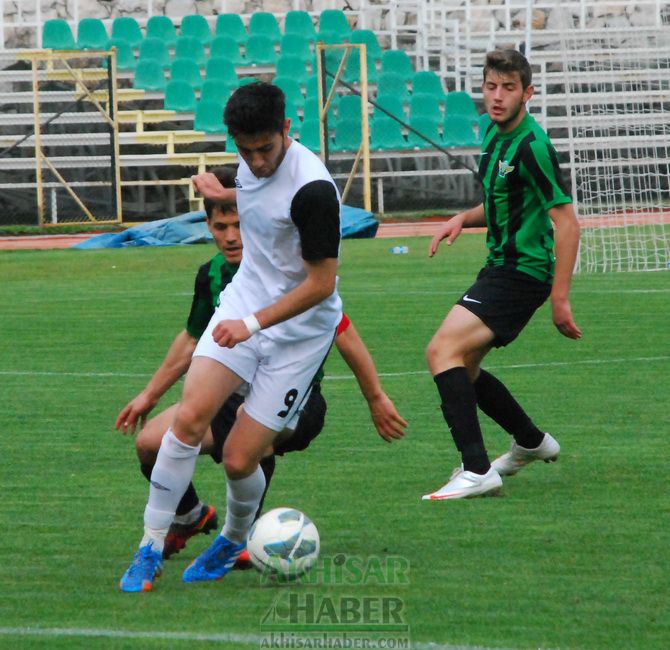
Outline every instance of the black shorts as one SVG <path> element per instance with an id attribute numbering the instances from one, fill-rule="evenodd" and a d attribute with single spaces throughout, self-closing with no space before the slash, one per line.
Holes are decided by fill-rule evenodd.
<path id="1" fill-rule="evenodd" d="M 313 384 L 309 397 L 302 410 L 294 432 L 275 447 L 275 455 L 282 455 L 287 452 L 304 450 L 322 430 L 324 426 L 327 406 L 320 389 L 320 384 Z M 211 423 L 214 442 L 214 447 L 210 454 L 216 463 L 221 463 L 224 443 L 235 421 L 238 408 L 244 402 L 244 398 L 234 393 L 216 414 Z"/>
<path id="2" fill-rule="evenodd" d="M 463 306 L 483 321 L 495 334 L 494 347 L 500 347 L 508 345 L 519 335 L 534 313 L 549 297 L 551 290 L 551 285 L 542 282 L 523 272 L 501 267 L 486 267 L 479 272 L 476 281 L 464 294 L 456 304 Z"/>

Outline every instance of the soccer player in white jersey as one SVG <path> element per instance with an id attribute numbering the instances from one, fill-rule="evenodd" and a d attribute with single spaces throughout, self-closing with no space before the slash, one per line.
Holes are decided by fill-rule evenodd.
<path id="1" fill-rule="evenodd" d="M 240 153 L 236 195 L 245 252 L 240 268 L 221 295 L 220 304 L 198 344 L 185 380 L 182 399 L 173 424 L 164 435 L 151 478 L 150 493 L 144 516 L 145 531 L 138 551 L 119 584 L 124 592 L 150 591 L 162 568 L 163 543 L 179 501 L 191 479 L 202 439 L 211 419 L 229 395 L 245 381 L 250 385 L 249 393 L 223 448 L 227 488 L 226 520 L 220 535 L 183 573 L 184 582 L 207 581 L 221 578 L 231 569 L 242 550 L 266 483 L 258 462 L 302 403 L 331 346 L 342 313 L 336 277 L 340 238 L 338 190 L 324 165 L 311 151 L 289 138 L 283 93 L 274 85 L 258 82 L 237 88 L 226 105 L 224 121 Z M 225 190 L 212 174 L 194 178 L 195 188 L 211 200 L 231 199 L 235 190 Z"/>

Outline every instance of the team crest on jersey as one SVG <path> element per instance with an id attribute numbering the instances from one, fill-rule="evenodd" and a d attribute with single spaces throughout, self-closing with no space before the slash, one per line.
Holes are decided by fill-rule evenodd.
<path id="1" fill-rule="evenodd" d="M 242 186 L 240 182 L 238 177 L 236 177 L 235 180 L 235 187 L 241 189 L 242 189 Z"/>
<path id="2" fill-rule="evenodd" d="M 501 160 L 498 164 L 498 176 L 501 178 L 505 178 L 509 173 L 513 172 L 515 168 L 514 166 L 510 166 L 507 160 Z"/>

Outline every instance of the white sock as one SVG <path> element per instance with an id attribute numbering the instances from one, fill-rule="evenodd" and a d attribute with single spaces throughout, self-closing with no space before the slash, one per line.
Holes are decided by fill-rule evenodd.
<path id="1" fill-rule="evenodd" d="M 150 495 L 144 514 L 145 533 L 140 546 L 144 546 L 151 540 L 155 551 L 162 551 L 165 537 L 174 517 L 178 503 L 186 490 L 193 475 L 200 445 L 194 447 L 186 444 L 177 439 L 170 427 L 163 438 L 151 476 Z"/>
<path id="2" fill-rule="evenodd" d="M 185 525 L 191 524 L 197 521 L 200 517 L 203 505 L 204 505 L 202 501 L 199 501 L 197 505 L 190 511 L 182 515 L 175 515 L 174 519 L 174 523 Z"/>
<path id="3" fill-rule="evenodd" d="M 235 543 L 243 543 L 254 520 L 254 517 L 265 489 L 265 477 L 261 469 L 258 465 L 255 472 L 245 478 L 234 480 L 227 478 L 227 507 L 225 521 L 221 534 L 229 540 Z"/>

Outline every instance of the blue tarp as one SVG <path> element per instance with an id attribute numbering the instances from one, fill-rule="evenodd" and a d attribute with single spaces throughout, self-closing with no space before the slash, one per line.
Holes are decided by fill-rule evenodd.
<path id="1" fill-rule="evenodd" d="M 119 233 L 107 233 L 95 236 L 85 241 L 75 244 L 74 248 L 83 249 L 118 248 L 144 246 L 166 246 L 202 243 L 213 241 L 205 223 L 205 213 L 201 211 L 185 213 L 175 217 L 145 223 L 125 230 Z M 341 212 L 341 222 L 343 238 L 370 238 L 375 236 L 379 223 L 369 211 L 344 205 Z"/>

